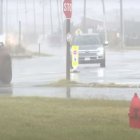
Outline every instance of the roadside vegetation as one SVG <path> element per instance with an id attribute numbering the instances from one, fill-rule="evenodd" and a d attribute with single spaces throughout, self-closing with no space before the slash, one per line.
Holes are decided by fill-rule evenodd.
<path id="1" fill-rule="evenodd" d="M 23 98 L 19 97 L 15 98 L 5 97 L 1 97 L 0 100 L 0 139 L 3 140 L 63 140 L 133 140 L 137 140 L 140 138 L 140 134 L 139 130 L 129 128 L 128 118 L 129 102 L 123 101 L 118 101 L 96 100 L 69 100 L 57 99 L 39 98 L 35 97 L 31 98 Z"/>
<path id="2" fill-rule="evenodd" d="M 140 86 L 139 84 L 130 84 L 114 83 L 95 83 L 97 82 L 89 83 L 82 83 L 74 81 L 69 81 L 65 79 L 60 79 L 62 80 L 59 80 L 55 82 L 44 85 L 37 85 L 40 87 L 87 87 L 91 88 L 89 87 L 94 88 L 107 88 L 105 87 L 110 88 L 139 88 Z"/>

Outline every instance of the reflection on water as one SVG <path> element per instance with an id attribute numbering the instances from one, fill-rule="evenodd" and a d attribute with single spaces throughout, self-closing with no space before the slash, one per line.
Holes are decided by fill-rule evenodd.
<path id="1" fill-rule="evenodd" d="M 93 79 L 97 81 L 95 82 L 104 82 L 105 74 L 105 68 L 92 67 L 94 68 L 92 70 L 91 67 L 85 67 L 89 69 L 89 74 L 91 71 L 92 74 L 89 78 L 88 74 L 88 70 L 86 74 L 85 72 L 85 69 L 80 69 L 80 72 L 76 73 L 71 73 L 71 81 L 81 82 L 85 83 L 87 81 L 88 84 L 89 82 L 93 81 Z M 84 79 L 80 77 L 82 76 L 80 75 L 84 76 Z"/>
<path id="2" fill-rule="evenodd" d="M 97 72 L 97 74 L 99 78 L 103 78 L 104 76 L 104 68 L 99 68 Z"/>
<path id="3" fill-rule="evenodd" d="M 11 85 L 5 86 L 1 85 L 0 88 L 0 96 L 6 96 L 19 97 L 17 96 L 26 97 L 45 97 L 56 98 L 75 99 L 98 99 L 123 100 L 131 100 L 131 97 L 132 99 L 134 93 L 137 92 L 139 95 L 139 88 L 102 88 L 84 87 L 37 87 L 33 86 L 25 87 L 26 86 L 20 87 L 16 87 Z"/>
<path id="4" fill-rule="evenodd" d="M 15 97 L 21 96 L 32 97 L 30 96 L 37 97 L 47 97 L 56 98 L 60 98 L 82 99 L 99 99 L 122 100 L 131 100 L 131 97 L 132 99 L 134 93 L 137 92 L 139 95 L 139 88 L 100 88 L 76 87 L 66 87 L 68 88 L 62 87 L 26 87 L 18 87 L 20 88 L 15 88 L 14 87 L 12 96 Z"/>
<path id="5" fill-rule="evenodd" d="M 71 73 L 71 81 L 75 81 L 78 82 L 79 80 L 79 73 Z"/>
<path id="6" fill-rule="evenodd" d="M 66 95 L 68 99 L 71 98 L 71 89 L 72 88 L 68 87 L 66 89 Z"/>

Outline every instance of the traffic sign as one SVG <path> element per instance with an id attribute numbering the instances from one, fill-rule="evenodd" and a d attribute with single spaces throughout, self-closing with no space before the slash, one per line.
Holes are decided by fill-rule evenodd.
<path id="1" fill-rule="evenodd" d="M 72 46 L 72 51 L 71 49 L 72 57 L 72 67 L 73 69 L 77 69 L 79 65 L 79 46 Z"/>
<path id="2" fill-rule="evenodd" d="M 70 19 L 72 15 L 72 0 L 64 0 L 63 5 L 63 11 L 67 19 Z"/>
<path id="3" fill-rule="evenodd" d="M 67 35 L 66 42 L 67 47 L 66 52 L 66 80 L 70 81 L 71 76 L 70 75 L 70 47 L 71 45 L 70 44 L 72 40 L 72 37 L 70 33 L 70 23 L 71 25 L 70 21 L 72 14 L 72 0 L 64 0 L 63 5 L 63 11 L 66 17 L 66 37 Z"/>

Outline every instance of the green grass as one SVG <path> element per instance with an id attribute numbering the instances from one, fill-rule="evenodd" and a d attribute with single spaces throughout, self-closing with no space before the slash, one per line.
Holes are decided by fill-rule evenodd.
<path id="1" fill-rule="evenodd" d="M 116 101 L 94 100 L 68 100 L 58 99 L 36 98 L 15 98 L 1 97 L 0 100 L 0 140 L 140 140 L 140 130 L 134 130 L 129 127 L 128 121 L 128 117 L 129 103 L 125 101 Z"/>
<path id="2" fill-rule="evenodd" d="M 69 81 L 65 79 L 60 79 L 62 80 L 59 80 L 55 82 L 43 85 L 37 85 L 35 86 L 42 87 L 82 87 L 97 88 L 107 88 L 105 87 L 110 88 L 140 88 L 140 84 L 128 84 L 112 83 L 95 83 L 97 82 L 93 83 L 82 83 L 74 81 Z"/>

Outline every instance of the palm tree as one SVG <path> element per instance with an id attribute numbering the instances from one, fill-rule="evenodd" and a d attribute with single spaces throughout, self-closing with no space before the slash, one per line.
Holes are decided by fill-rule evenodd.
<path id="1" fill-rule="evenodd" d="M 59 6 L 59 2 L 60 1 L 56 0 L 57 2 L 57 10 L 58 22 L 58 30 L 61 31 L 60 22 L 60 17 Z"/>
<path id="2" fill-rule="evenodd" d="M 0 34 L 4 33 L 3 32 L 3 0 L 1 0 L 0 3 Z"/>
<path id="3" fill-rule="evenodd" d="M 52 1 L 50 0 L 50 20 L 51 24 L 50 22 L 51 26 L 51 35 L 53 32 L 53 28 L 52 15 Z"/>
<path id="4" fill-rule="evenodd" d="M 27 9 L 27 0 L 24 0 L 25 12 L 25 18 L 26 28 L 28 24 L 28 22 Z"/>
<path id="5" fill-rule="evenodd" d="M 104 33 L 105 41 L 109 40 L 107 38 L 107 33 L 106 20 L 106 13 L 104 0 L 102 0 L 102 6 L 103 10 L 104 22 Z"/>
<path id="6" fill-rule="evenodd" d="M 34 19 L 34 33 L 36 36 L 36 5 L 34 4 L 36 4 L 35 1 L 36 0 L 33 0 L 33 7 Z"/>
<path id="7" fill-rule="evenodd" d="M 83 26 L 83 31 L 86 32 L 86 10 L 87 2 L 88 1 L 84 0 L 84 13 Z"/>
<path id="8" fill-rule="evenodd" d="M 42 21 L 42 28 L 43 40 L 45 36 L 45 4 L 44 0 L 42 0 L 42 7 L 43 5 L 42 10 L 43 13 L 42 18 L 43 16 Z"/>
<path id="9" fill-rule="evenodd" d="M 8 32 L 8 17 L 9 15 L 8 14 L 9 2 L 10 1 L 6 0 L 6 18 L 5 22 L 7 23 L 5 23 L 6 29 L 6 35 Z"/>

